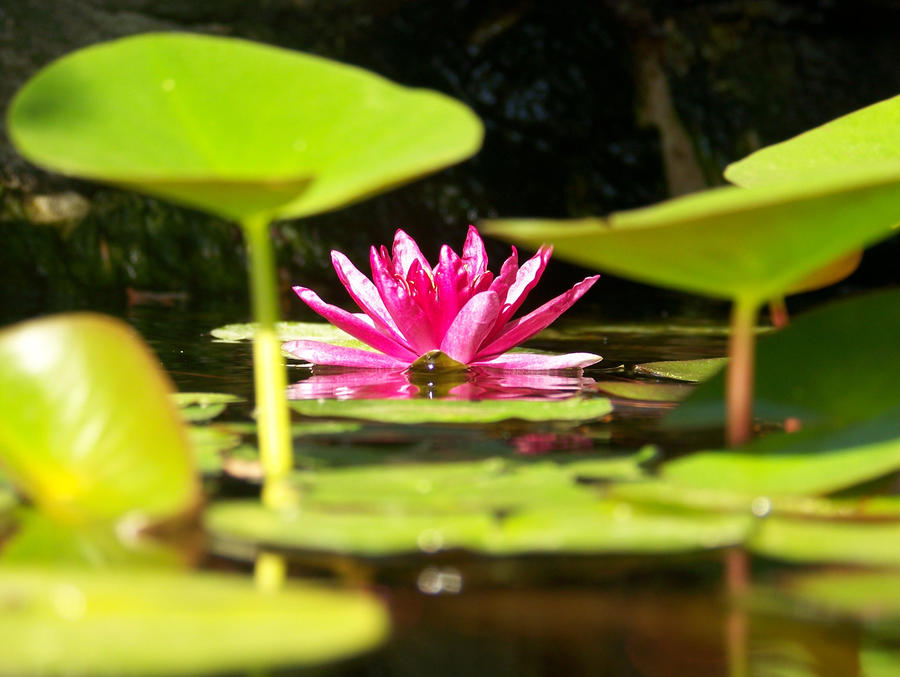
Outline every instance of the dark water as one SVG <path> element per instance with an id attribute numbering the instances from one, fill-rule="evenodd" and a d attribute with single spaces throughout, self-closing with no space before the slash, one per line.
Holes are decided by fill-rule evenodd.
<path id="1" fill-rule="evenodd" d="M 371 587 L 390 607 L 394 629 L 390 643 L 372 654 L 314 671 L 314 675 L 447 675 L 569 675 L 632 676 L 859 675 L 860 635 L 858 628 L 835 621 L 772 613 L 732 603 L 727 578 L 728 566 L 725 553 L 649 557 L 569 555 L 491 558 L 454 551 L 433 555 L 373 559 L 294 553 L 289 556 L 291 574 Z M 230 313 L 195 313 L 174 308 L 136 307 L 125 317 L 150 343 L 180 391 L 230 392 L 252 400 L 250 345 L 214 343 L 208 333 L 213 327 L 245 319 Z M 585 374 L 596 379 L 627 377 L 634 362 L 723 355 L 725 337 L 714 329 L 689 335 L 668 332 L 610 331 L 599 333 L 577 318 L 566 322 L 563 334 L 537 343 L 536 347 L 567 351 L 586 350 L 603 353 L 605 361 Z M 631 451 L 651 441 L 668 454 L 719 442 L 716 430 L 709 440 L 676 438 L 661 433 L 656 425 L 668 406 L 632 402 L 604 420 L 579 429 L 590 444 L 577 447 L 577 453 L 606 454 Z M 544 423 L 526 431 L 501 424 L 481 427 L 479 437 L 507 441 L 514 454 L 514 440 L 522 434 L 551 432 Z M 763 561 L 753 561 L 752 581 L 774 581 L 789 568 Z M 453 430 L 404 428 L 403 439 L 443 435 L 441 449 L 454 448 Z M 543 453 L 569 453 L 564 437 L 552 435 Z M 207 565 L 246 570 L 246 565 L 209 556 Z M 306 369 L 291 367 L 291 382 L 308 377 Z M 247 419 L 250 404 L 230 411 L 232 417 Z M 459 449 L 472 442 L 470 437 L 455 439 Z"/>

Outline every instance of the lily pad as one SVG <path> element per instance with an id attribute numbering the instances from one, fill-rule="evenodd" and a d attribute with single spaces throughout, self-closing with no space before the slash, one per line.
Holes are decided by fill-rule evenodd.
<path id="1" fill-rule="evenodd" d="M 688 395 L 690 387 L 683 384 L 660 383 L 648 381 L 622 380 L 600 380 L 592 387 L 597 391 L 620 399 L 662 403 L 679 401 Z"/>
<path id="2" fill-rule="evenodd" d="M 838 118 L 783 142 L 768 146 L 728 166 L 725 171 L 726 179 L 741 186 L 752 186 L 808 177 L 812 174 L 841 174 L 849 167 L 895 162 L 900 156 L 900 133 L 897 128 L 897 119 L 900 114 L 900 96 L 895 96 Z"/>
<path id="3" fill-rule="evenodd" d="M 815 607 L 832 615 L 839 615 L 863 622 L 875 622 L 889 620 L 900 621 L 900 573 L 893 571 L 852 571 L 830 572 L 826 571 L 794 575 L 783 579 L 778 587 L 780 594 L 788 595 L 791 600 Z"/>
<path id="4" fill-rule="evenodd" d="M 546 242 L 554 245 L 554 254 L 577 263 L 644 282 L 741 302 L 746 307 L 757 307 L 769 299 L 780 296 L 796 282 L 856 248 L 863 247 L 889 235 L 894 224 L 900 222 L 900 157 L 885 167 L 859 168 L 830 177 L 810 176 L 788 182 L 749 188 L 723 187 L 670 200 L 654 206 L 614 214 L 605 219 L 591 218 L 569 221 L 529 220 L 496 220 L 485 223 L 485 233 L 534 247 Z"/>
<path id="5" fill-rule="evenodd" d="M 530 400 L 489 400 L 479 401 L 418 399 L 408 400 L 295 400 L 290 402 L 291 408 L 306 416 L 365 419 L 391 423 L 415 424 L 420 423 L 484 423 L 512 419 L 532 421 L 556 420 L 573 421 L 588 421 L 603 417 L 611 412 L 612 406 L 608 399 L 572 397 L 568 399 L 552 401 Z"/>
<path id="6" fill-rule="evenodd" d="M 885 290 L 833 303 L 796 317 L 785 330 L 761 338 L 757 353 L 754 409 L 759 417 L 780 420 L 790 417 L 800 417 L 805 425 L 821 422 L 838 425 L 869 419 L 900 406 L 900 361 L 896 360 L 896 348 L 900 343 L 900 290 Z M 720 424 L 724 416 L 724 374 L 718 374 L 701 385 L 677 408 L 666 417 L 665 425 L 675 427 L 693 427 Z"/>
<path id="7" fill-rule="evenodd" d="M 775 559 L 801 563 L 825 563 L 873 566 L 900 566 L 900 521 L 879 522 L 863 521 L 830 521 L 810 519 L 797 519 L 774 516 L 761 521 L 746 545 L 754 553 Z"/>
<path id="8" fill-rule="evenodd" d="M 136 189 L 238 220 L 261 214 L 295 217 L 335 208 L 466 158 L 479 148 L 483 131 L 478 118 L 463 105 L 439 93 L 402 87 L 361 69 L 319 57 L 237 39 L 180 33 L 137 35 L 81 49 L 50 64 L 30 80 L 15 96 L 8 113 L 10 136 L 21 153 L 37 164 L 67 174 Z"/>
<path id="9" fill-rule="evenodd" d="M 195 425 L 189 427 L 189 435 L 194 454 L 195 461 L 200 471 L 205 474 L 213 474 L 221 471 L 224 460 L 223 453 L 234 449 L 242 444 L 242 437 L 227 427 L 223 426 L 199 426 Z"/>
<path id="10" fill-rule="evenodd" d="M 170 398 L 171 384 L 159 368 L 157 359 L 130 328 L 122 322 L 95 314 L 70 314 L 29 321 L 0 331 L 0 461 L 13 483 L 48 514 L 62 520 L 75 521 L 116 519 L 128 513 L 139 513 L 150 519 L 172 516 L 194 506 L 200 494 L 186 431 Z"/>
<path id="11" fill-rule="evenodd" d="M 561 507 L 551 504 L 530 507 L 503 517 L 484 512 L 444 514 L 421 514 L 402 512 L 354 512 L 296 508 L 279 510 L 267 509 L 255 501 L 217 502 L 206 511 L 204 523 L 215 539 L 213 548 L 225 554 L 251 554 L 258 547 L 349 553 L 366 556 L 381 556 L 419 552 L 430 553 L 454 549 L 466 549 L 496 556 L 530 553 L 666 553 L 699 550 L 737 544 L 746 537 L 752 522 L 748 516 L 672 510 L 660 511 L 633 504 L 605 501 L 568 502 Z M 251 544 L 249 552 L 239 544 Z"/>
<path id="12" fill-rule="evenodd" d="M 635 373 L 662 378 L 695 383 L 705 381 L 721 371 L 727 363 L 727 358 L 704 358 L 700 359 L 669 361 L 661 361 L 639 364 L 634 367 Z M 721 421 L 722 417 L 717 420 Z"/>
<path id="13" fill-rule="evenodd" d="M 172 394 L 172 399 L 178 408 L 181 415 L 185 420 L 194 422 L 210 420 L 218 416 L 224 411 L 227 404 L 242 401 L 242 398 L 233 395 L 222 393 L 181 392 Z"/>
<path id="14" fill-rule="evenodd" d="M 0 657 L 0 672 L 12 675 L 116 675 L 203 674 L 316 664 L 369 650 L 384 640 L 388 629 L 387 612 L 370 595 L 339 591 L 310 584 L 289 583 L 275 594 L 260 593 L 247 578 L 208 574 L 120 570 L 92 571 L 4 567 L 0 576 L 0 630 L 4 638 L 4 649 Z"/>
<path id="15" fill-rule="evenodd" d="M 354 347 L 361 347 L 365 345 L 345 332 L 327 323 L 311 322 L 276 322 L 275 329 L 278 340 L 284 342 L 292 340 L 316 340 L 337 345 L 342 345 Z M 227 324 L 210 331 L 211 335 L 216 339 L 223 342 L 233 342 L 252 341 L 259 330 L 259 325 L 255 323 Z"/>

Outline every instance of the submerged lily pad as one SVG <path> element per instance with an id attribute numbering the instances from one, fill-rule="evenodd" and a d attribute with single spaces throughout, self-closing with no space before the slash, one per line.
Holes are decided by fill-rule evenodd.
<path id="1" fill-rule="evenodd" d="M 224 411 L 227 404 L 242 401 L 242 398 L 230 394 L 222 393 L 181 392 L 172 394 L 172 398 L 184 419 L 192 422 L 210 420 L 218 416 Z"/>
<path id="2" fill-rule="evenodd" d="M 484 423 L 512 419 L 532 421 L 556 420 L 573 421 L 587 421 L 603 417 L 611 412 L 612 406 L 608 399 L 573 397 L 565 400 L 489 400 L 479 401 L 418 399 L 406 400 L 296 400 L 289 402 L 292 409 L 307 416 L 365 419 L 391 423 Z"/>
<path id="3" fill-rule="evenodd" d="M 4 638 L 4 649 L 0 654 L 0 673 L 12 675 L 112 675 L 209 674 L 321 663 L 371 649 L 385 639 L 389 623 L 385 610 L 370 595 L 340 591 L 308 584 L 289 583 L 273 595 L 255 590 L 250 579 L 193 572 L 189 574 L 124 570 L 91 571 L 4 567 L 0 576 L 0 632 Z"/>
<path id="4" fill-rule="evenodd" d="M 648 381 L 626 380 L 600 380 L 592 388 L 602 393 L 621 399 L 651 402 L 674 402 L 683 399 L 690 391 L 690 387 L 683 384 L 660 383 Z"/>
<path id="5" fill-rule="evenodd" d="M 483 131 L 478 118 L 464 105 L 436 92 L 405 88 L 366 71 L 319 57 L 237 39 L 180 33 L 160 33 L 133 36 L 77 50 L 45 67 L 18 92 L 9 109 L 9 133 L 16 147 L 32 162 L 67 174 L 116 184 L 180 202 L 237 220 L 257 215 L 295 217 L 336 208 L 466 158 L 479 148 Z"/>
<path id="6" fill-rule="evenodd" d="M 185 428 L 170 398 L 171 385 L 158 366 L 158 361 L 135 333 L 121 321 L 93 314 L 70 314 L 29 321 L 0 331 L 0 461 L 12 482 L 48 514 L 65 521 L 116 519 L 127 513 L 138 512 L 149 518 L 169 517 L 194 505 L 200 494 Z"/>
<path id="7" fill-rule="evenodd" d="M 790 417 L 800 417 L 805 425 L 820 422 L 836 425 L 869 419 L 900 406 L 900 362 L 896 358 L 896 349 L 900 342 L 900 290 L 885 290 L 833 303 L 796 317 L 786 329 L 760 339 L 757 353 L 754 409 L 758 417 L 780 420 Z M 667 416 L 665 424 L 673 427 L 719 425 L 724 417 L 724 374 L 718 374 L 701 385 L 677 408 Z"/>
<path id="8" fill-rule="evenodd" d="M 721 371 L 727 363 L 727 358 L 704 358 L 700 359 L 669 361 L 661 361 L 639 364 L 634 367 L 634 371 L 639 374 L 680 381 L 684 381 L 693 383 L 705 381 Z"/>

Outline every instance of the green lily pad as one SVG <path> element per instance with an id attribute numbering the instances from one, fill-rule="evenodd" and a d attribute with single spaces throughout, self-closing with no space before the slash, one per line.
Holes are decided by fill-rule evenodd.
<path id="1" fill-rule="evenodd" d="M 504 517 L 485 512 L 421 514 L 402 512 L 353 512 L 310 508 L 274 510 L 252 501 L 232 501 L 213 504 L 204 515 L 204 524 L 216 540 L 213 549 L 234 556 L 252 556 L 257 547 L 349 553 L 366 556 L 383 556 L 417 552 L 433 553 L 444 550 L 464 549 L 497 556 L 530 553 L 665 553 L 707 549 L 740 543 L 746 536 L 752 523 L 750 516 L 652 509 L 634 504 L 595 500 L 531 506 Z"/>
<path id="2" fill-rule="evenodd" d="M 725 171 L 726 178 L 737 185 L 752 186 L 803 178 L 813 174 L 839 174 L 854 166 L 893 162 L 900 158 L 900 133 L 897 128 L 897 119 L 900 114 L 900 96 L 896 96 L 838 118 L 783 142 L 768 146 L 728 166 Z"/>
<path id="3" fill-rule="evenodd" d="M 283 342 L 294 340 L 316 340 L 337 345 L 356 347 L 364 347 L 365 345 L 345 332 L 328 323 L 312 322 L 278 322 L 274 327 L 279 340 Z M 242 323 L 225 325 L 214 329 L 209 333 L 216 339 L 223 342 L 240 342 L 253 340 L 258 330 L 258 323 Z"/>
<path id="4" fill-rule="evenodd" d="M 586 421 L 600 418 L 611 412 L 612 406 L 608 399 L 572 397 L 568 399 L 555 401 L 541 400 L 490 400 L 476 401 L 419 399 L 386 401 L 380 400 L 295 400 L 290 402 L 291 408 L 306 416 L 365 419 L 391 423 L 415 424 L 420 423 L 484 423 L 512 419 L 532 421 L 556 420 L 573 421 Z"/>
<path id="5" fill-rule="evenodd" d="M 531 505 L 594 502 L 597 494 L 584 485 L 576 483 L 576 479 L 606 480 L 635 479 L 645 476 L 639 464 L 648 458 L 646 451 L 620 458 L 582 460 L 571 463 L 516 461 L 498 458 L 467 462 L 402 464 L 382 466 L 347 467 L 296 473 L 290 479 L 301 504 L 319 509 L 391 512 L 407 512 L 411 514 L 509 511 Z"/>
<path id="6" fill-rule="evenodd" d="M 111 675 L 210 674 L 322 663 L 371 649 L 384 640 L 388 629 L 387 612 L 370 595 L 339 591 L 310 584 L 287 584 L 275 594 L 257 591 L 248 578 L 208 574 L 120 570 L 92 571 L 4 567 L 0 576 L 0 630 L 4 638 L 4 649 L 0 658 L 0 673 L 14 675 Z"/>
<path id="7" fill-rule="evenodd" d="M 71 525 L 57 522 L 34 510 L 23 508 L 16 512 L 17 525 L 15 533 L 3 544 L 0 560 L 4 566 L 19 565 L 23 566 L 86 567 L 97 569 L 112 567 L 166 567 L 184 566 L 183 558 L 176 550 L 144 537 L 133 535 L 125 541 L 119 529 L 108 523 Z"/>
<path id="8" fill-rule="evenodd" d="M 893 571 L 827 571 L 800 574 L 787 577 L 779 583 L 779 594 L 788 595 L 791 600 L 814 606 L 826 612 L 852 618 L 858 621 L 867 622 L 890 620 L 900 621 L 900 573 Z"/>
<path id="9" fill-rule="evenodd" d="M 690 387 L 682 384 L 664 383 L 659 383 L 647 381 L 625 380 L 601 380 L 592 385 L 593 389 L 616 398 L 649 402 L 674 402 L 683 399 L 690 391 Z"/>
<path id="10" fill-rule="evenodd" d="M 663 464 L 658 468 L 662 478 L 685 486 L 757 495 L 812 495 L 829 493 L 870 480 L 900 469 L 900 421 L 895 410 L 878 418 L 837 429 L 816 428 L 793 433 L 778 433 L 759 438 L 737 451 L 712 451 L 693 453 Z"/>
<path id="11" fill-rule="evenodd" d="M 703 358 L 699 359 L 670 361 L 662 361 L 639 364 L 634 367 L 635 373 L 673 380 L 684 381 L 693 383 L 706 381 L 722 370 L 727 363 L 727 358 Z"/>
<path id="12" fill-rule="evenodd" d="M 213 474 L 221 471 L 224 460 L 223 454 L 236 448 L 242 444 L 242 437 L 226 426 L 210 426 L 206 425 L 200 426 L 195 425 L 189 427 L 189 435 L 194 454 L 195 461 L 200 471 L 205 474 Z"/>
<path id="13" fill-rule="evenodd" d="M 114 519 L 135 511 L 149 518 L 164 518 L 183 511 L 197 503 L 199 490 L 186 431 L 170 398 L 172 388 L 153 355 L 136 334 L 122 322 L 95 314 L 70 314 L 29 321 L 0 331 L 0 461 L 12 482 L 48 514 L 62 520 L 75 521 Z"/>
<path id="14" fill-rule="evenodd" d="M 259 215 L 295 217 L 332 209 L 464 159 L 478 150 L 484 130 L 470 109 L 440 93 L 404 88 L 366 71 L 315 56 L 236 39 L 179 33 L 140 35 L 91 46 L 57 60 L 38 73 L 15 96 L 8 113 L 9 134 L 19 151 L 36 164 L 70 175 L 112 183 L 180 202 L 237 220 Z"/>
<path id="15" fill-rule="evenodd" d="M 184 419 L 193 422 L 210 420 L 218 416 L 224 411 L 227 404 L 242 401 L 242 398 L 230 394 L 222 393 L 181 392 L 172 394 L 172 398 Z"/>
<path id="16" fill-rule="evenodd" d="M 798 519 L 773 516 L 761 521 L 747 543 L 747 549 L 756 554 L 789 562 L 847 564 L 870 566 L 900 566 L 900 521 L 879 522 L 863 521 L 830 521 L 810 519 Z"/>
<path id="17" fill-rule="evenodd" d="M 830 177 L 809 176 L 795 181 L 750 188 L 722 187 L 670 200 L 654 206 L 614 214 L 606 219 L 588 218 L 571 221 L 527 220 L 498 220 L 486 222 L 483 232 L 532 247 L 552 242 L 555 255 L 584 265 L 640 281 L 741 302 L 749 308 L 781 295 L 796 282 L 852 250 L 886 237 L 900 220 L 900 158 L 888 166 L 855 169 Z"/>
<path id="18" fill-rule="evenodd" d="M 869 419 L 900 406 L 900 361 L 896 360 L 896 348 L 900 343 L 900 290 L 886 290 L 836 302 L 796 317 L 785 330 L 761 338 L 757 350 L 754 410 L 758 417 L 779 420 L 791 417 L 802 418 L 804 425 L 826 422 L 834 426 Z M 677 408 L 666 417 L 665 425 L 675 427 L 719 426 L 724 417 L 724 374 L 718 374 L 702 384 Z"/>

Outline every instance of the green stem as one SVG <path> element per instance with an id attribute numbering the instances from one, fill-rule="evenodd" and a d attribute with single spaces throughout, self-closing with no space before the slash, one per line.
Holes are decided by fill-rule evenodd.
<path id="1" fill-rule="evenodd" d="M 261 460 L 265 476 L 262 498 L 265 505 L 276 506 L 282 481 L 292 467 L 292 453 L 286 392 L 287 383 L 285 366 L 275 325 L 279 318 L 277 286 L 273 252 L 269 232 L 269 220 L 263 217 L 247 219 L 243 223 L 249 253 L 249 273 L 253 315 L 258 327 L 253 346 L 258 438 Z"/>
<path id="2" fill-rule="evenodd" d="M 726 435 L 728 447 L 739 447 L 750 439 L 752 430 L 753 408 L 755 326 L 758 304 L 752 301 L 737 299 L 732 310 L 726 393 L 727 421 Z"/>

